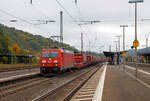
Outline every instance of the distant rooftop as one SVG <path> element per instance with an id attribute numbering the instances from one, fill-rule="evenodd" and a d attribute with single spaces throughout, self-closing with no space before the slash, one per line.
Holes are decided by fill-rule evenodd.
<path id="1" fill-rule="evenodd" d="M 140 49 L 138 50 L 138 54 L 141 55 L 150 55 L 150 47 L 142 49 Z"/>

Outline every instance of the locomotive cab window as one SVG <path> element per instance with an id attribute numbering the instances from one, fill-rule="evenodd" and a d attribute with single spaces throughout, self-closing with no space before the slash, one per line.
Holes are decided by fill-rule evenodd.
<path id="1" fill-rule="evenodd" d="M 45 51 L 44 50 L 42 58 L 43 57 L 58 57 L 58 51 Z"/>

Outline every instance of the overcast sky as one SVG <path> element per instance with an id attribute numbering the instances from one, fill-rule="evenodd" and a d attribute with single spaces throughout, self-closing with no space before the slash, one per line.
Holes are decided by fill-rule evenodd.
<path id="1" fill-rule="evenodd" d="M 49 37 L 53 35 L 59 35 L 59 12 L 62 10 L 64 13 L 64 42 L 69 44 L 79 49 L 80 49 L 80 35 L 82 31 L 84 34 L 84 50 L 88 50 L 89 48 L 89 40 L 91 43 L 91 50 L 94 51 L 99 52 L 101 46 L 105 46 L 100 50 L 104 51 L 108 51 L 109 49 L 109 45 L 113 46 L 111 48 L 113 52 L 115 49 L 115 45 L 114 41 L 115 41 L 119 40 L 114 36 L 121 35 L 122 35 L 122 27 L 121 29 L 119 25 L 126 24 L 130 26 L 126 29 L 126 49 L 129 49 L 134 39 L 134 4 L 130 4 L 129 5 L 128 0 L 77 0 L 77 7 L 75 4 L 75 0 L 58 0 L 65 8 L 73 18 L 73 19 L 60 7 L 56 1 L 57 0 L 33 0 L 33 5 L 30 4 L 30 0 L 1 0 L 0 7 L 0 23 L 12 27 L 33 33 L 33 34 L 37 34 L 41 35 L 45 37 Z M 140 43 L 140 48 L 144 47 L 146 38 L 150 35 L 150 20 L 146 20 L 142 21 L 142 19 L 150 19 L 150 0 L 144 0 L 144 3 L 138 4 L 138 39 Z M 95 20 L 102 21 L 99 23 L 85 25 L 82 25 L 81 28 L 74 22 L 73 21 L 73 20 L 80 21 L 91 21 Z M 40 23 L 34 20 L 55 20 L 56 22 L 45 24 L 37 25 L 33 25 Z M 7 14 L 6 13 L 6 12 L 15 16 L 21 18 L 21 19 L 18 19 Z M 9 22 L 9 20 L 14 20 L 14 19 L 19 21 L 17 22 Z M 28 21 L 30 23 L 27 23 L 21 20 L 22 19 Z M 121 40 L 121 51 L 122 49 L 122 38 Z M 77 22 L 78 24 L 82 24 L 81 22 Z M 40 30 L 43 29 L 45 30 Z"/>

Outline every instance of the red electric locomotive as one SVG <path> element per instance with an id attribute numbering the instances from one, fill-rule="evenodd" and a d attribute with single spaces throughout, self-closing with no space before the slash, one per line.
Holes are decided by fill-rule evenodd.
<path id="1" fill-rule="evenodd" d="M 80 69 L 78 68 L 82 68 L 86 66 L 87 66 L 86 55 L 81 53 L 74 53 L 75 64 L 75 68 Z"/>
<path id="2" fill-rule="evenodd" d="M 43 49 L 41 53 L 40 64 L 40 73 L 43 74 L 55 74 L 60 73 L 60 72 L 70 68 L 74 67 L 74 62 L 73 53 L 62 49 Z"/>

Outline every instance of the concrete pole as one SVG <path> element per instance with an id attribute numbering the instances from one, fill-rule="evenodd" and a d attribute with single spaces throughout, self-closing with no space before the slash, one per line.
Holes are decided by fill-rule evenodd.
<path id="1" fill-rule="evenodd" d="M 123 51 L 125 51 L 125 27 L 123 27 Z"/>
<path id="2" fill-rule="evenodd" d="M 116 53 L 118 49 L 117 48 L 117 42 L 119 41 L 114 41 L 116 49 Z"/>
<path id="3" fill-rule="evenodd" d="M 31 6 L 33 3 L 33 1 L 31 0 L 30 1 Z"/>
<path id="4" fill-rule="evenodd" d="M 91 46 L 91 42 L 89 40 L 89 54 L 90 56 Z"/>
<path id="5" fill-rule="evenodd" d="M 137 40 L 137 3 L 135 1 L 135 40 Z M 137 69 L 138 58 L 137 51 L 137 47 L 135 47 L 135 51 L 136 59 L 136 72 L 135 75 L 137 79 L 138 67 Z"/>
<path id="6" fill-rule="evenodd" d="M 125 27 L 128 27 L 128 25 L 121 25 L 120 27 L 124 28 L 123 29 L 123 52 L 125 52 Z M 125 72 L 125 55 L 123 58 L 123 69 Z"/>
<path id="7" fill-rule="evenodd" d="M 60 11 L 60 40 L 61 48 L 63 48 L 63 11 Z"/>
<path id="8" fill-rule="evenodd" d="M 83 33 L 81 33 L 81 54 L 83 51 Z"/>
<path id="9" fill-rule="evenodd" d="M 120 65 L 120 37 L 122 36 L 118 36 L 118 53 L 119 57 L 118 60 L 119 58 L 118 62 L 119 64 Z M 119 66 L 119 68 L 121 67 Z"/>
<path id="10" fill-rule="evenodd" d="M 109 45 L 109 52 L 111 52 L 111 45 Z"/>
<path id="11" fill-rule="evenodd" d="M 116 65 L 117 63 L 117 40 L 116 42 Z"/>
<path id="12" fill-rule="evenodd" d="M 146 48 L 148 48 L 148 38 L 146 38 Z"/>
<path id="13" fill-rule="evenodd" d="M 146 48 L 148 48 L 148 36 L 146 39 Z M 148 63 L 148 56 L 146 56 L 146 63 Z"/>
<path id="14" fill-rule="evenodd" d="M 116 65 L 117 63 L 117 41 L 114 41 L 114 45 L 116 49 L 115 59 Z"/>
<path id="15" fill-rule="evenodd" d="M 125 27 L 123 27 L 123 52 L 125 52 Z M 125 55 L 123 58 L 123 69 L 125 72 Z"/>
<path id="16" fill-rule="evenodd" d="M 114 37 L 118 37 L 118 54 L 117 52 L 118 58 L 117 57 L 118 62 L 118 65 L 120 65 L 120 38 L 123 36 L 120 35 L 118 36 L 116 36 Z M 120 66 L 119 67 L 120 69 Z"/>
<path id="17" fill-rule="evenodd" d="M 141 3 L 145 0 L 131 0 L 133 1 L 129 1 L 129 3 L 134 3 L 135 5 L 135 40 L 137 40 L 137 3 Z M 137 67 L 138 59 L 137 50 L 137 46 L 135 46 L 135 50 L 136 60 L 136 70 L 135 75 L 137 79 L 138 68 Z"/>

